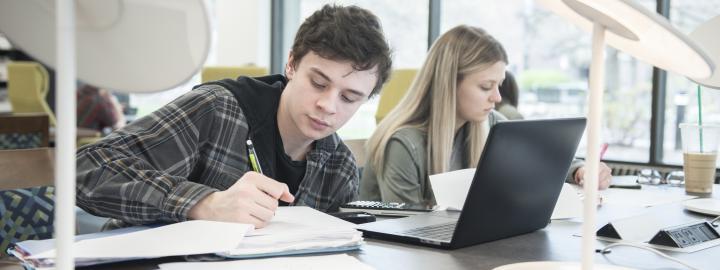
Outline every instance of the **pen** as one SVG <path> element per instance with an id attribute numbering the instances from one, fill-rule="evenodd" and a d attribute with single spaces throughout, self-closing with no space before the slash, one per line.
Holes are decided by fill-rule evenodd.
<path id="1" fill-rule="evenodd" d="M 263 171 L 253 144 L 251 140 L 249 138 L 246 142 L 246 143 L 248 150 L 248 154 L 250 161 L 252 167 L 254 171 L 258 173 L 263 174 Z M 295 199 L 294 198 L 291 193 L 290 195 L 292 199 L 293 198 L 291 201 L 284 201 L 290 203 Z M 273 197 L 274 196 L 268 193 L 267 194 L 275 199 L 279 199 L 274 197 Z"/>
<path id="2" fill-rule="evenodd" d="M 246 142 L 248 150 L 249 157 L 251 165 L 254 171 L 258 173 L 263 174 L 263 172 L 256 152 L 252 142 L 249 138 Z"/>
<path id="3" fill-rule="evenodd" d="M 606 151 L 608 148 L 608 143 L 604 143 L 601 145 L 600 156 L 600 160 L 602 160 Z"/>

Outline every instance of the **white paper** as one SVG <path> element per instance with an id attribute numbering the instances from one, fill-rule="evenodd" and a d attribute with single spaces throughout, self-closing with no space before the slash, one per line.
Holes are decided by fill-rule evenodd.
<path id="1" fill-rule="evenodd" d="M 219 254 L 223 256 L 258 255 L 272 253 L 288 252 L 313 249 L 317 250 L 357 246 L 362 244 L 362 233 L 355 229 L 357 225 L 305 206 L 295 206 L 291 207 L 279 207 L 274 217 L 270 222 L 268 226 L 249 233 L 236 248 Z"/>
<path id="2" fill-rule="evenodd" d="M 310 231 L 327 231 L 333 229 L 354 229 L 356 224 L 351 223 L 311 208 L 306 206 L 289 206 L 287 207 L 279 207 L 274 216 L 266 227 L 254 230 L 253 232 L 247 234 L 248 237 L 252 236 L 274 234 L 274 235 L 299 233 L 304 234 Z"/>
<path id="3" fill-rule="evenodd" d="M 611 221 L 612 225 L 622 240 L 633 242 L 649 242 L 655 234 L 664 228 L 666 228 L 678 225 L 676 220 L 674 220 L 666 216 L 664 217 L 655 213 L 645 214 Z"/>
<path id="4" fill-rule="evenodd" d="M 462 210 L 465 201 L 475 174 L 476 169 L 470 168 L 468 169 L 458 170 L 429 176 L 437 204 L 439 205 L 438 209 L 447 210 Z M 582 203 L 574 188 L 570 184 L 564 183 L 560 196 L 553 212 L 552 219 L 565 219 L 579 217 L 582 215 Z"/>
<path id="5" fill-rule="evenodd" d="M 653 190 L 644 186 L 642 190 L 626 189 L 607 189 L 600 192 L 603 199 L 603 204 L 612 204 L 630 207 L 650 207 L 664 204 L 680 202 L 698 197 L 696 196 L 685 195 L 684 193 L 672 193 L 665 190 Z"/>
<path id="6" fill-rule="evenodd" d="M 612 176 L 611 181 L 612 184 L 619 185 L 633 185 L 637 184 L 637 182 L 638 176 L 634 175 L 623 175 L 619 176 Z"/>
<path id="7" fill-rule="evenodd" d="M 353 231 L 340 234 L 336 233 L 329 233 L 326 235 L 313 235 L 299 236 L 290 238 L 271 235 L 258 236 L 252 237 L 246 237 L 238 248 L 226 252 L 218 253 L 218 255 L 229 257 L 238 256 L 250 256 L 268 254 L 272 253 L 277 254 L 286 254 L 303 251 L 325 252 L 348 248 L 356 248 L 363 243 L 362 232 L 353 229 Z"/>
<path id="8" fill-rule="evenodd" d="M 574 218 L 582 216 L 582 207 L 583 203 L 575 188 L 571 185 L 567 183 L 564 183 L 558 200 L 556 204 L 552 214 L 551 219 L 555 220 L 558 219 L 567 219 Z"/>
<path id="9" fill-rule="evenodd" d="M 252 225 L 246 224 L 197 220 L 193 220 L 135 232 L 93 239 L 81 240 L 74 244 L 76 258 L 132 258 L 139 257 L 146 258 L 211 253 L 221 252 L 236 248 L 247 233 L 253 229 Z M 37 254 L 30 258 L 53 258 L 55 254 L 54 250 Z"/>
<path id="10" fill-rule="evenodd" d="M 54 239 L 46 239 L 42 240 L 28 240 L 16 243 L 17 247 L 18 246 L 25 252 L 29 254 L 37 254 L 49 251 L 54 249 L 55 245 Z M 129 233 L 144 230 L 151 229 L 151 227 L 143 226 L 132 226 L 134 227 L 129 227 L 95 233 L 89 234 L 79 235 L 75 236 L 75 242 L 82 240 L 99 238 Z"/>
<path id="11" fill-rule="evenodd" d="M 234 270 L 238 269 L 249 270 L 262 270 L 271 269 L 294 270 L 334 270 L 338 269 L 347 270 L 369 270 L 373 268 L 346 254 L 339 254 L 335 255 L 292 257 L 281 257 L 262 259 L 238 260 L 215 262 L 195 262 L 173 263 L 159 264 L 160 270 L 193 270 L 202 269 L 225 270 Z"/>
<path id="12" fill-rule="evenodd" d="M 472 180 L 475 174 L 475 168 L 468 168 L 470 169 L 465 169 L 432 175 L 429 176 L 430 181 L 433 190 L 437 205 L 439 205 L 441 210 L 443 207 L 447 207 L 447 210 L 462 210 L 466 198 L 469 191 Z"/>
<path id="13" fill-rule="evenodd" d="M 29 240 L 20 242 L 16 244 L 23 253 L 15 253 L 12 251 L 8 251 L 15 254 L 13 255 L 28 265 L 32 265 L 34 269 L 53 269 L 54 259 L 42 259 L 38 260 L 26 258 L 26 254 L 38 254 L 42 252 L 50 251 L 55 248 L 54 239 L 46 239 L 42 240 Z M 144 226 L 135 226 L 108 231 L 75 236 L 75 241 L 98 238 L 150 229 L 152 227 Z M 139 258 L 114 258 L 110 259 L 106 258 L 75 258 L 75 265 L 78 267 L 93 265 L 101 263 L 108 263 L 136 259 L 141 259 Z"/>

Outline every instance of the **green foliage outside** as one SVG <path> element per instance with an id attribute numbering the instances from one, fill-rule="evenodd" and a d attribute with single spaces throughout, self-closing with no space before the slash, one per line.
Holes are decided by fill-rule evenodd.
<path id="1" fill-rule="evenodd" d="M 572 78 L 568 75 L 562 72 L 554 70 L 530 69 L 521 72 L 518 77 L 518 83 L 521 91 L 527 91 L 541 87 L 549 86 L 558 84 L 571 82 Z"/>

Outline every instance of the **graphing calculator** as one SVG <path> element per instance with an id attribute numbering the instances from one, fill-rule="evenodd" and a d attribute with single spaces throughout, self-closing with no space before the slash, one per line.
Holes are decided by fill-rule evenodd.
<path id="1" fill-rule="evenodd" d="M 409 216 L 429 212 L 433 210 L 431 206 L 415 204 L 392 202 L 368 201 L 355 201 L 343 205 L 339 208 L 341 212 L 358 211 L 362 211 L 380 216 Z"/>

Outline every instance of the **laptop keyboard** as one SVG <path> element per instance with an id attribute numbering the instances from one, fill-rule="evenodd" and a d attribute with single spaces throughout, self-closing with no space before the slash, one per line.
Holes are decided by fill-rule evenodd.
<path id="1" fill-rule="evenodd" d="M 451 222 L 449 223 L 444 223 L 440 224 L 421 227 L 408 230 L 400 232 L 400 234 L 422 238 L 442 241 L 443 242 L 450 242 L 452 238 L 457 222 Z"/>

